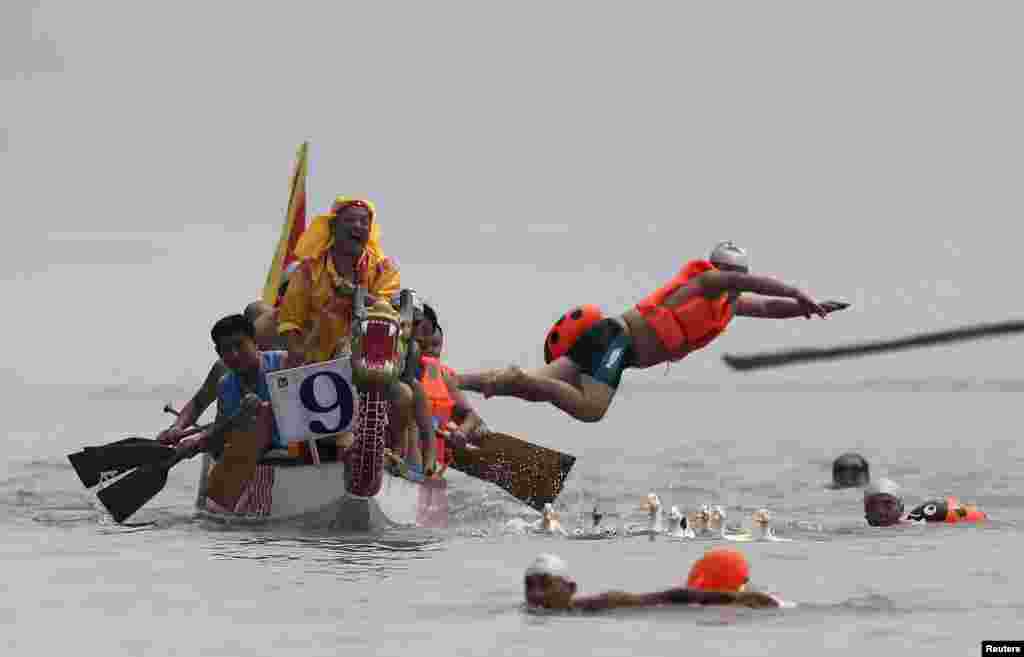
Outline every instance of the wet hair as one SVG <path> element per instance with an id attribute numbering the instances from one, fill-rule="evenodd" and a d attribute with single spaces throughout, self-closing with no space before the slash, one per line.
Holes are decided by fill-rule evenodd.
<path id="1" fill-rule="evenodd" d="M 263 314 L 262 309 L 269 304 L 265 304 L 261 299 L 247 304 L 243 311 L 243 316 L 251 322 L 253 323 Z"/>
<path id="2" fill-rule="evenodd" d="M 441 329 L 436 311 L 428 304 L 424 303 L 423 306 L 423 320 L 428 321 L 433 328 L 432 333 Z"/>
<path id="3" fill-rule="evenodd" d="M 255 329 L 252 321 L 243 315 L 238 314 L 234 314 L 222 318 L 215 323 L 211 331 L 211 336 L 215 346 L 219 346 L 219 341 L 224 338 L 239 334 L 243 334 L 255 340 Z"/>
<path id="4" fill-rule="evenodd" d="M 894 494 L 886 492 L 874 492 L 865 496 L 864 500 L 865 518 L 869 526 L 890 526 L 897 523 L 899 518 L 905 512 L 905 507 L 902 498 Z M 894 519 L 888 517 L 882 518 L 878 518 L 878 513 L 874 506 L 876 502 L 893 501 L 897 509 L 897 517 Z M 878 520 L 886 520 L 891 522 L 881 522 Z"/>
<path id="5" fill-rule="evenodd" d="M 833 463 L 833 486 L 839 488 L 845 488 L 865 486 L 870 482 L 870 476 L 868 463 L 864 457 L 856 453 L 844 453 L 835 459 Z"/>

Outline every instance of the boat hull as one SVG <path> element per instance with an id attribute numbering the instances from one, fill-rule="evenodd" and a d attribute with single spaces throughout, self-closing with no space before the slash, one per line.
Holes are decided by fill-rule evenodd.
<path id="1" fill-rule="evenodd" d="M 307 518 L 330 528 L 345 531 L 376 531 L 399 527 L 446 528 L 448 523 L 447 483 L 443 480 L 415 482 L 384 472 L 380 491 L 372 497 L 354 495 L 346 491 L 345 464 L 338 462 L 323 463 L 319 465 L 295 464 L 261 465 L 262 472 L 254 486 L 260 489 L 248 497 L 259 497 L 259 504 L 249 504 L 245 493 L 238 511 L 225 510 L 206 497 L 206 479 L 214 461 L 207 455 L 203 456 L 195 509 L 202 518 L 229 523 L 256 524 Z"/>

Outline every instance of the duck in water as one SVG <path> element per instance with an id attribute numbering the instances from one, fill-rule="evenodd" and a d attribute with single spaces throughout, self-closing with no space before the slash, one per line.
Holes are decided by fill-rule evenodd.
<path id="1" fill-rule="evenodd" d="M 688 526 L 692 528 L 696 536 L 707 536 L 710 532 L 709 526 L 710 520 L 710 506 L 707 504 L 702 504 L 697 510 L 688 516 Z"/>
<path id="2" fill-rule="evenodd" d="M 665 527 L 662 512 L 662 502 L 657 494 L 651 492 L 646 497 L 642 503 L 640 509 L 648 513 L 648 525 L 645 529 L 631 528 L 629 532 L 632 535 L 648 535 L 653 536 L 659 534 L 664 533 Z"/>
<path id="3" fill-rule="evenodd" d="M 792 539 L 780 537 L 776 536 L 770 523 L 772 518 L 770 511 L 766 508 L 762 508 L 752 513 L 752 518 L 754 529 L 753 540 L 760 541 L 785 542 L 791 542 Z"/>
<path id="4" fill-rule="evenodd" d="M 560 515 L 550 502 L 545 504 L 543 508 L 542 516 L 537 532 L 545 534 L 567 536 L 567 533 L 560 523 Z"/>
<path id="5" fill-rule="evenodd" d="M 667 535 L 674 538 L 695 538 L 695 534 L 691 528 L 687 525 L 686 518 L 680 510 L 678 506 L 672 506 L 668 515 L 668 524 Z"/>

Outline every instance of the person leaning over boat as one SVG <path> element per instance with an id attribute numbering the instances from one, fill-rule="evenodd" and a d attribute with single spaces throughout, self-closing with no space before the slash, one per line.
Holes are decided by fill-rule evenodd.
<path id="1" fill-rule="evenodd" d="M 433 426 L 430 415 L 430 403 L 420 382 L 422 369 L 420 345 L 416 337 L 424 317 L 423 302 L 414 290 L 404 289 L 392 297 L 391 303 L 394 308 L 400 308 L 402 293 L 407 293 L 412 302 L 412 317 L 411 336 L 406 348 L 401 375 L 392 387 L 391 394 L 392 404 L 388 427 L 388 438 L 389 458 L 398 469 L 411 479 L 418 481 L 426 475 L 433 475 L 437 469 L 437 458 L 427 438 L 432 436 Z"/>
<path id="2" fill-rule="evenodd" d="M 568 568 L 565 561 L 553 554 L 540 554 L 526 570 L 524 577 L 525 600 L 528 608 L 558 611 L 576 611 L 593 612 L 624 608 L 651 607 L 667 605 L 725 605 L 758 608 L 775 608 L 783 606 L 779 600 L 766 593 L 737 590 L 711 590 L 704 588 L 680 587 L 649 593 L 631 593 L 620 591 L 613 591 L 591 596 L 577 596 L 577 584 L 568 574 Z"/>
<path id="3" fill-rule="evenodd" d="M 430 403 L 432 419 L 437 428 L 435 439 L 439 467 L 444 468 L 447 460 L 446 455 L 448 445 L 463 446 L 469 441 L 478 439 L 488 432 L 486 426 L 465 395 L 458 387 L 456 371 L 441 361 L 444 343 L 443 332 L 436 311 L 428 304 L 423 304 L 423 319 L 416 326 L 415 336 L 422 354 L 419 380 Z"/>
<path id="4" fill-rule="evenodd" d="M 184 432 L 199 419 L 209 406 L 216 400 L 218 382 L 230 370 L 219 357 L 212 366 L 201 386 L 181 410 L 173 424 L 158 435 L 158 441 L 167 444 L 176 443 Z M 277 330 L 277 318 L 276 309 L 262 301 L 254 301 L 246 306 L 242 315 L 253 324 L 256 346 L 262 350 L 283 350 L 287 347 Z"/>
<path id="5" fill-rule="evenodd" d="M 252 321 L 243 315 L 228 315 L 214 324 L 211 334 L 218 355 L 229 371 L 217 382 L 217 420 L 239 414 L 243 399 L 254 393 L 260 401 L 257 412 L 243 420 L 226 434 L 218 463 L 211 469 L 207 489 L 208 497 L 224 508 L 232 510 L 247 484 L 255 475 L 259 460 L 267 448 L 287 448 L 277 430 L 270 405 L 270 395 L 265 374 L 283 368 L 286 352 L 278 350 L 261 351 L 256 344 L 255 331 Z M 212 435 L 207 431 L 183 439 L 168 441 L 183 447 L 197 447 L 202 450 L 210 448 Z"/>

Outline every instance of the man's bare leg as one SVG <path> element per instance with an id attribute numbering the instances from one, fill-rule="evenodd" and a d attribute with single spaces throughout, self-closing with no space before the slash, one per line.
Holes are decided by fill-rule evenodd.
<path id="1" fill-rule="evenodd" d="M 538 370 L 527 372 L 513 365 L 505 369 L 462 375 L 458 377 L 460 388 L 479 391 L 486 396 L 510 396 L 534 402 L 549 402 L 573 417 L 585 422 L 597 422 L 603 417 L 615 394 L 615 389 L 589 376 L 580 374 L 575 364 L 568 358 L 562 357 Z"/>
<path id="2" fill-rule="evenodd" d="M 576 387 L 580 387 L 580 375 L 577 367 L 570 359 L 562 357 L 538 369 L 526 372 L 515 366 L 472 373 L 459 373 L 456 379 L 457 387 L 462 390 L 468 390 L 482 394 L 486 397 L 497 396 L 515 396 L 531 401 L 548 401 L 547 397 L 534 399 L 524 396 L 530 394 L 532 388 L 525 381 L 530 378 L 538 378 L 553 379 Z"/>

